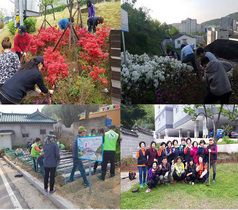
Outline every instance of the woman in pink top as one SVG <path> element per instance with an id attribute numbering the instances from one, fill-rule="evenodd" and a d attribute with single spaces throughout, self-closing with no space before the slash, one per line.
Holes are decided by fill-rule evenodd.
<path id="1" fill-rule="evenodd" d="M 192 144 L 193 148 L 193 151 L 192 156 L 194 160 L 194 163 L 197 164 L 198 162 L 198 156 L 200 155 L 197 154 L 198 148 L 198 144 L 195 140 Z"/>

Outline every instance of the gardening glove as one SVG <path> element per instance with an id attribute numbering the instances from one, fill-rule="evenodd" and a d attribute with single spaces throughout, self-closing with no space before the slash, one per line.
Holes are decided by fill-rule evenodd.
<path id="1" fill-rule="evenodd" d="M 48 92 L 51 96 L 54 92 L 54 90 L 49 90 Z"/>

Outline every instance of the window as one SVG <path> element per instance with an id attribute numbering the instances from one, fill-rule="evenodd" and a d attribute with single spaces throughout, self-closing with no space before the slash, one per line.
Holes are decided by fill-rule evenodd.
<path id="1" fill-rule="evenodd" d="M 23 139 L 24 138 L 29 137 L 29 134 L 22 134 Z"/>
<path id="2" fill-rule="evenodd" d="M 46 129 L 40 129 L 40 134 L 46 134 Z"/>
<path id="3" fill-rule="evenodd" d="M 186 44 L 187 43 L 187 39 L 183 39 L 183 44 Z"/>
<path id="4" fill-rule="evenodd" d="M 180 40 L 177 40 L 177 44 L 180 44 L 181 43 Z"/>

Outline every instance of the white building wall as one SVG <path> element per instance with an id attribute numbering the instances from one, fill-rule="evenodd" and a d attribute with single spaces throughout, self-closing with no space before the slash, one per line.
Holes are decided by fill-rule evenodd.
<path id="1" fill-rule="evenodd" d="M 180 48 L 182 44 L 195 44 L 196 46 L 196 38 L 193 38 L 185 35 L 183 36 L 182 36 L 175 40 L 175 47 L 176 49 Z"/>

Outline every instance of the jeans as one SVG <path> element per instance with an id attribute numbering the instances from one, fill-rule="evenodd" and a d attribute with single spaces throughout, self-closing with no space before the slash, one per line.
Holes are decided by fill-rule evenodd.
<path id="1" fill-rule="evenodd" d="M 70 177 L 70 181 L 74 181 L 74 174 L 77 169 L 77 167 L 80 172 L 85 184 L 89 184 L 87 180 L 85 170 L 83 166 L 83 164 L 81 160 L 73 160 L 73 166 Z"/>
<path id="2" fill-rule="evenodd" d="M 145 183 L 146 175 L 147 167 L 145 166 L 138 166 L 139 174 L 139 180 L 140 184 Z M 142 172 L 143 174 L 143 183 L 142 180 Z"/>
<path id="3" fill-rule="evenodd" d="M 49 175 L 50 177 L 50 191 L 53 191 L 54 190 L 55 176 L 56 167 L 52 167 L 52 168 L 45 167 L 44 169 L 45 169 L 44 185 L 44 189 L 48 189 L 48 185 Z"/>
<path id="4" fill-rule="evenodd" d="M 115 155 L 115 151 L 104 151 L 103 154 L 102 170 L 102 172 L 106 172 L 107 170 L 107 163 L 110 162 L 110 172 L 111 174 L 115 174 L 115 161 L 116 157 Z"/>
<path id="5" fill-rule="evenodd" d="M 33 159 L 34 171 L 37 172 L 38 172 L 38 168 L 37 157 L 32 157 Z"/>
<path id="6" fill-rule="evenodd" d="M 40 167 L 40 171 L 44 178 L 45 176 L 44 166 L 43 159 L 42 158 L 38 158 L 37 160 L 37 164 L 38 163 Z"/>

